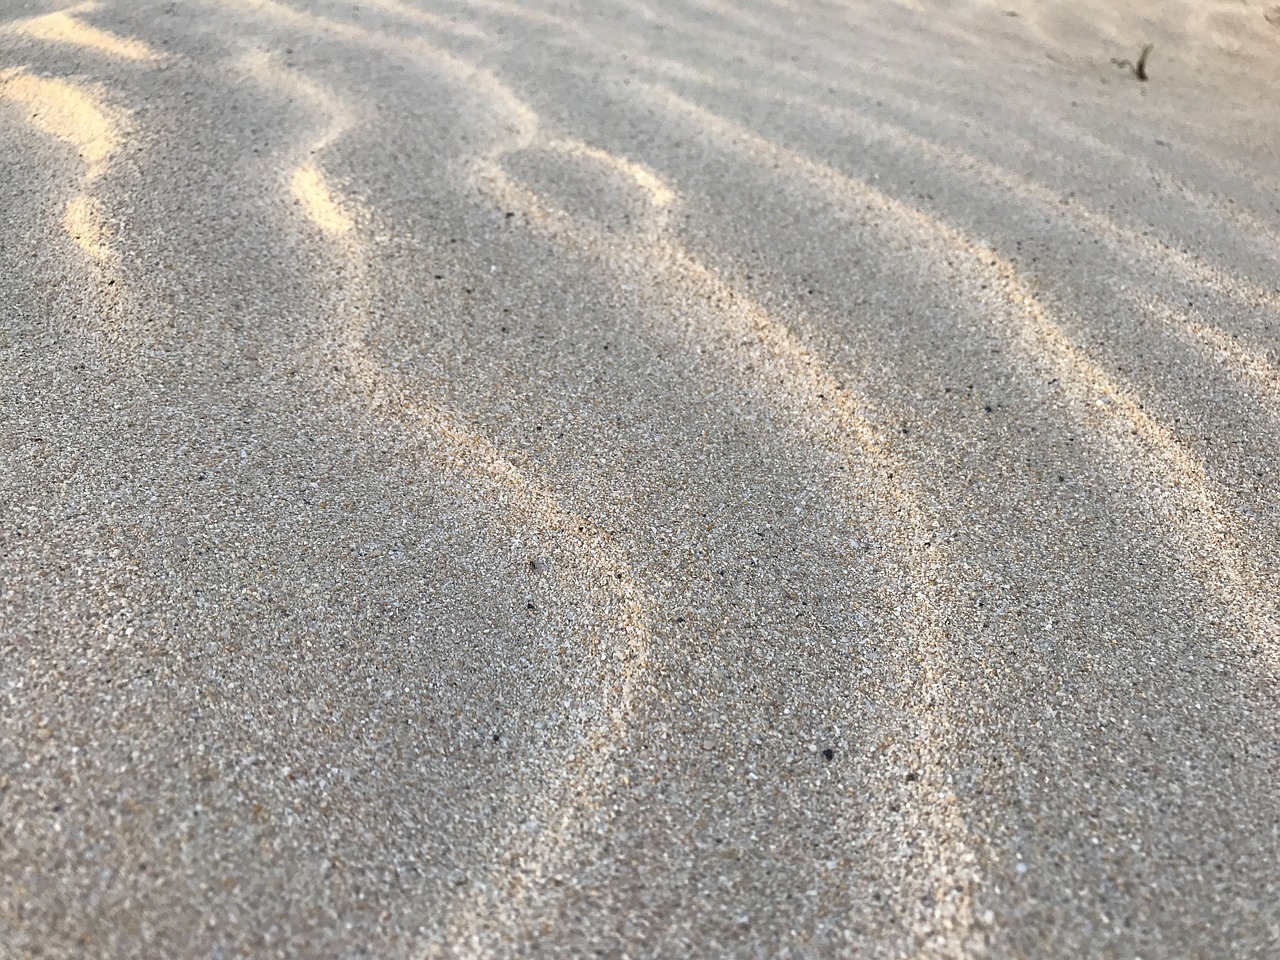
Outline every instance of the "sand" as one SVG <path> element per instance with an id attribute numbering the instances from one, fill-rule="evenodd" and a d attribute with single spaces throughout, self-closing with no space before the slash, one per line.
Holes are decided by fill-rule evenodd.
<path id="1" fill-rule="evenodd" d="M 1280 8 L 1257 2 L 895 2 L 446 0 L 110 2 L 70 6 L 52 1 L 9 4 L 0 51 L 0 957 L 1272 957 L 1280 955 L 1280 157 Z M 1150 42 L 1146 82 L 1130 66 Z"/>

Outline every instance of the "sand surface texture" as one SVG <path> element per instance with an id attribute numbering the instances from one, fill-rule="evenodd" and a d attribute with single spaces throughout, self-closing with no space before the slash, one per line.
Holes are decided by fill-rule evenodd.
<path id="1" fill-rule="evenodd" d="M 1265 2 L 824 2 L 820 0 L 118 0 L 84 4 L 5 2 L 0 55 L 0 949 L 2 958 L 931 957 L 1280 957 L 1280 8 Z M 1129 66 L 1151 42 L 1146 83 Z"/>

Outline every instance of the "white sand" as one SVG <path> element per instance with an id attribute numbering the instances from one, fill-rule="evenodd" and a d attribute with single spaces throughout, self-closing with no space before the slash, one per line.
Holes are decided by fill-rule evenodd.
<path id="1" fill-rule="evenodd" d="M 1280 955 L 1280 573 L 1280 9 L 1256 2 L 920 2 L 439 0 L 19 3 L 0 48 L 0 957 L 1272 957 Z M 1145 83 L 1124 67 L 1152 42 Z"/>

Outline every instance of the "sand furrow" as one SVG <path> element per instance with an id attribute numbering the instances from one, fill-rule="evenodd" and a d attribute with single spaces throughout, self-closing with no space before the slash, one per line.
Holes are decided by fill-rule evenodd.
<path id="1" fill-rule="evenodd" d="M 453 941 L 466 944 L 497 916 L 512 925 L 528 924 L 529 896 L 536 888 L 525 879 L 555 874 L 575 859 L 569 837 L 579 821 L 589 816 L 616 777 L 609 768 L 620 744 L 626 740 L 636 702 L 650 690 L 646 676 L 653 636 L 649 620 L 653 602 L 625 556 L 598 525 L 567 508 L 548 480 L 504 455 L 489 439 L 460 425 L 457 420 L 374 360 L 367 345 L 367 330 L 377 282 L 376 249 L 360 233 L 353 200 L 336 195 L 312 159 L 350 128 L 354 111 L 315 82 L 274 65 L 264 53 L 253 53 L 247 61 L 252 74 L 275 87 L 292 90 L 310 101 L 309 107 L 328 120 L 324 133 L 305 148 L 307 158 L 289 176 L 290 189 L 306 217 L 329 239 L 345 273 L 334 336 L 337 357 L 346 369 L 347 379 L 374 413 L 431 448 L 433 458 L 453 471 L 480 481 L 482 490 L 502 503 L 511 526 L 500 534 L 504 540 L 537 531 L 567 538 L 564 547 L 577 555 L 577 589 L 584 599 L 604 585 L 615 594 L 617 617 L 583 642 L 594 668 L 595 720 L 563 755 L 539 760 L 561 769 L 561 780 L 545 792 L 531 797 L 516 791 L 516 823 L 538 818 L 549 826 L 532 836 L 522 832 L 506 839 L 506 853 L 474 897 L 453 907 L 445 924 Z M 528 122 L 532 112 L 519 108 L 518 120 Z M 330 359 L 326 350 L 321 357 L 322 370 Z"/>
<path id="2" fill-rule="evenodd" d="M 1273 957 L 1280 953 L 1276 668 L 1280 621 L 1272 446 L 1280 439 L 1274 38 L 1270 4 L 1154 0 L 1143 10 L 1061 0 L 631 0 L 601 5 L 569 0 L 71 0 L 18 4 L 0 23 L 0 210 L 0 704 L 0 954 L 65 960 L 124 956 L 474 958 L 527 956 L 860 958 Z M 1147 81 L 1109 62 L 1156 43 Z"/>
<path id="3" fill-rule="evenodd" d="M 1222 600 L 1247 634 L 1271 647 L 1280 635 L 1280 622 L 1267 574 L 1271 558 L 1254 558 L 1241 548 L 1231 531 L 1236 522 L 1206 467 L 1171 430 L 1159 422 L 1068 335 L 1037 298 L 1031 283 L 1003 256 L 929 214 L 892 197 L 825 164 L 771 142 L 731 120 L 715 114 L 659 85 L 643 88 L 657 102 L 758 159 L 784 164 L 855 210 L 870 204 L 939 247 L 943 256 L 958 255 L 993 281 L 993 287 L 1015 311 L 1005 329 L 1011 340 L 1034 363 L 1047 362 L 1075 404 L 1078 417 L 1091 406 L 1105 408 L 1128 428 L 1100 430 L 1097 435 L 1120 452 L 1124 463 L 1141 470 L 1151 491 L 1162 491 L 1162 478 L 1171 473 L 1177 480 L 1174 495 L 1183 528 L 1199 540 L 1184 556 L 1208 591 Z M 1138 436 L 1140 445 L 1132 445 L 1131 436 Z M 998 310 L 991 318 L 1001 324 Z"/>
<path id="4" fill-rule="evenodd" d="M 801 427 L 800 435 L 833 446 L 855 474 L 870 472 L 878 489 L 878 522 L 903 529 L 893 536 L 909 579 L 906 590 L 914 599 L 906 616 L 911 656 L 918 658 L 922 670 L 915 681 L 920 701 L 942 703 L 947 674 L 946 643 L 929 585 L 946 576 L 946 557 L 926 550 L 935 524 L 911 493 L 908 468 L 887 453 L 860 400 L 843 375 L 802 342 L 792 330 L 682 248 L 672 234 L 669 221 L 679 210 L 679 198 L 672 188 L 644 166 L 579 141 L 552 138 L 529 147 L 595 164 L 642 192 L 650 214 L 626 234 L 610 233 L 552 206 L 505 171 L 501 154 L 478 162 L 473 177 L 500 209 L 517 211 L 523 221 L 579 254 L 598 259 L 602 269 L 620 272 L 619 281 L 634 280 L 636 264 L 660 310 L 670 310 L 673 295 L 679 302 L 716 305 L 705 317 L 673 318 L 672 328 L 692 322 L 695 328 L 682 337 L 688 350 L 711 333 L 704 324 L 780 374 L 781 390 L 768 390 L 765 399 Z M 923 955 L 958 956 L 982 941 L 974 923 L 974 897 L 982 885 L 966 840 L 966 828 L 953 802 L 943 801 L 928 808 L 932 846 L 927 855 L 934 868 L 927 889 L 936 907 L 915 919 L 915 939 Z M 923 715 L 910 752 L 917 767 L 945 768 L 950 725 L 944 714 Z M 836 503 L 832 513 L 844 515 L 849 505 Z M 848 492 L 850 502 L 860 494 Z"/>

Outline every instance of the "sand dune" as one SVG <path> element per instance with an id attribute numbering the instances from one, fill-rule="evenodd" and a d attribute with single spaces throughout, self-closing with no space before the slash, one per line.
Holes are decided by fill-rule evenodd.
<path id="1" fill-rule="evenodd" d="M 23 3 L 0 27 L 3 234 L 0 450 L 0 956 L 1269 957 L 1280 953 L 1280 537 L 1280 176 L 1280 14 L 1263 2 L 1092 3 L 464 0 L 207 0 L 187 3 Z M 1150 43 L 1147 81 L 1130 65 Z"/>

